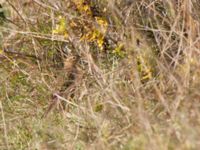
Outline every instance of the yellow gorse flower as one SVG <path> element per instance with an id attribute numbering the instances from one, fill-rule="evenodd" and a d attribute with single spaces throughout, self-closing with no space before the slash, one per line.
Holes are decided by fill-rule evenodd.
<path id="1" fill-rule="evenodd" d="M 103 49 L 104 39 L 104 35 L 98 30 L 95 29 L 82 36 L 81 40 L 86 40 L 88 42 L 96 42 L 99 48 L 102 49 Z"/>
<path id="2" fill-rule="evenodd" d="M 0 51 L 0 55 L 4 54 L 4 52 L 1 48 Z"/>
<path id="3" fill-rule="evenodd" d="M 144 57 L 143 58 L 140 54 L 138 57 L 137 55 L 137 69 L 138 71 L 142 82 L 148 80 L 152 79 L 153 75 L 152 74 L 152 69 L 149 65 L 145 60 Z"/>
<path id="4" fill-rule="evenodd" d="M 107 21 L 102 18 L 99 17 L 95 17 L 96 23 L 98 24 L 99 28 L 95 28 L 92 30 L 91 30 L 80 39 L 85 40 L 89 42 L 96 42 L 99 48 L 102 49 L 103 49 L 104 40 L 107 29 L 108 24 Z"/>
<path id="5" fill-rule="evenodd" d="M 105 33 L 107 30 L 108 24 L 106 20 L 100 17 L 95 17 L 96 21 L 100 27 L 103 33 Z"/>
<path id="6" fill-rule="evenodd" d="M 121 44 L 117 45 L 113 52 L 115 54 L 118 56 L 123 57 L 121 58 L 125 57 L 125 52 L 122 50 L 124 46 L 124 44 L 120 43 Z"/>
<path id="7" fill-rule="evenodd" d="M 79 12 L 84 13 L 88 14 L 86 15 L 91 15 L 92 13 L 89 5 L 85 4 L 85 0 L 73 0 L 73 1 L 77 8 Z"/>
<path id="8" fill-rule="evenodd" d="M 85 30 L 81 38 L 81 40 L 83 40 L 87 42 L 92 42 L 96 43 L 99 48 L 102 49 L 103 49 L 104 40 L 107 29 L 108 24 L 106 20 L 100 17 L 95 17 L 94 19 L 96 26 L 91 22 L 91 24 L 88 24 L 83 21 L 82 23 L 83 25 L 84 30 Z M 81 14 L 85 14 L 92 20 L 93 20 L 92 13 L 90 6 L 85 0 L 73 0 L 73 2 L 76 6 L 76 7 Z"/>
<path id="9" fill-rule="evenodd" d="M 68 37 L 67 28 L 66 19 L 64 17 L 60 16 L 59 17 L 59 21 L 57 25 L 56 23 L 56 27 L 53 31 L 53 34 L 63 35 L 66 39 Z"/>

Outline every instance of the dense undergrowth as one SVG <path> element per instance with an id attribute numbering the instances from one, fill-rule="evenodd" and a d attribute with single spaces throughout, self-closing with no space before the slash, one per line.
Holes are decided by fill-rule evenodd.
<path id="1" fill-rule="evenodd" d="M 52 150 L 57 149 L 73 149 L 77 150 L 94 149 L 102 150 L 107 149 L 137 150 L 146 149 L 160 150 L 171 149 L 197 149 L 200 145 L 200 77 L 199 40 L 200 6 L 197 0 L 162 0 L 158 1 L 148 0 L 44 0 L 26 0 L 22 1 L 8 0 L 2 3 L 5 17 L 0 16 L 2 24 L 0 28 L 2 37 L 0 55 L 0 149 L 42 149 Z"/>

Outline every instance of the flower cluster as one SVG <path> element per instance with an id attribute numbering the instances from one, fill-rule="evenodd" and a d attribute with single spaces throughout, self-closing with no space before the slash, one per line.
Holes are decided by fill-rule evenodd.
<path id="1" fill-rule="evenodd" d="M 63 35 L 66 39 L 69 35 L 68 30 L 69 27 L 75 33 L 77 33 L 77 37 L 80 37 L 80 40 L 83 41 L 90 43 L 94 43 L 101 49 L 103 49 L 104 40 L 107 30 L 108 24 L 105 18 L 101 17 L 95 17 L 92 15 L 93 13 L 90 8 L 91 7 L 89 3 L 88 3 L 84 0 L 72 0 L 72 2 L 76 8 L 76 12 L 79 14 L 78 18 L 74 18 L 70 20 L 67 22 L 65 18 L 63 16 L 59 16 L 58 23 L 53 31 L 53 34 L 59 35 Z M 79 33 L 76 32 L 78 31 Z"/>

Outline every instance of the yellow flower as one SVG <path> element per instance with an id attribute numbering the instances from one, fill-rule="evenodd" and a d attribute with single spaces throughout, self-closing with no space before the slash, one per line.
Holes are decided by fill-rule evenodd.
<path id="1" fill-rule="evenodd" d="M 97 39 L 97 43 L 100 49 L 102 50 L 103 49 L 104 37 L 101 33 Z"/>
<path id="2" fill-rule="evenodd" d="M 63 35 L 64 37 L 68 37 L 67 29 L 66 20 L 64 17 L 60 16 L 59 17 L 59 23 L 55 26 L 57 27 L 53 30 L 53 34 Z"/>
<path id="3" fill-rule="evenodd" d="M 121 42 L 114 50 L 113 53 L 117 55 L 118 56 L 122 57 L 122 59 L 125 55 L 125 54 L 122 50 L 124 46 Z"/>
<path id="4" fill-rule="evenodd" d="M 84 35 L 81 39 L 82 40 L 86 40 L 88 42 L 96 42 L 99 48 L 102 49 L 103 49 L 104 37 L 103 33 L 102 35 L 101 32 L 97 30 L 94 30 Z"/>
<path id="5" fill-rule="evenodd" d="M 79 12 L 88 14 L 89 15 L 93 14 L 92 13 L 89 5 L 85 4 L 85 0 L 73 0 L 73 2 L 74 2 L 76 6 L 79 11 Z"/>
<path id="6" fill-rule="evenodd" d="M 104 27 L 107 27 L 108 25 L 107 21 L 104 19 L 100 17 L 95 17 L 96 20 L 98 24 Z"/>
<path id="7" fill-rule="evenodd" d="M 142 82 L 143 81 L 144 81 L 152 79 L 153 75 L 152 74 L 152 69 L 145 60 L 142 56 L 138 56 L 137 59 L 137 68 Z"/>
<path id="8" fill-rule="evenodd" d="M 1 56 L 4 52 L 1 48 L 0 50 L 0 54 Z"/>
<path id="9" fill-rule="evenodd" d="M 96 21 L 101 28 L 101 29 L 103 33 L 104 34 L 105 34 L 107 30 L 108 24 L 106 20 L 100 17 L 95 17 Z"/>

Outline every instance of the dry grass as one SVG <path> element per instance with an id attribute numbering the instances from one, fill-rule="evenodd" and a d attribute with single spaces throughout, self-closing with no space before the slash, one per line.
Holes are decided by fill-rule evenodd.
<path id="1" fill-rule="evenodd" d="M 80 150 L 89 149 L 103 150 L 108 149 L 136 150 L 145 149 L 161 150 L 170 149 L 191 150 L 200 148 L 200 69 L 199 51 L 200 7 L 197 0 L 133 0 L 101 0 L 88 1 L 83 5 L 80 0 L 42 0 L 27 0 L 21 1 L 7 0 L 2 4 L 7 11 L 7 21 L 0 27 L 3 37 L 0 54 L 0 149 L 16 150 L 23 149 L 53 150 L 58 149 Z"/>

